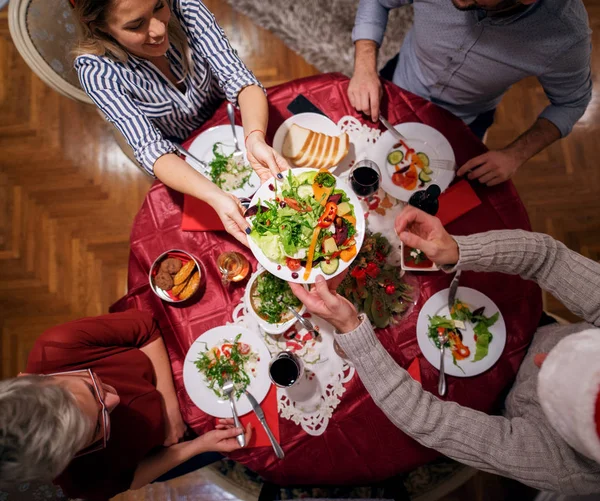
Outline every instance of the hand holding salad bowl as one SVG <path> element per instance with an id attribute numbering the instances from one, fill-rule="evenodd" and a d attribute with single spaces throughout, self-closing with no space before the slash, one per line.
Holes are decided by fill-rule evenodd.
<path id="1" fill-rule="evenodd" d="M 250 248 L 261 265 L 274 275 L 284 280 L 299 283 L 314 283 L 318 275 L 330 279 L 346 270 L 356 256 L 363 242 L 365 227 L 364 214 L 358 200 L 347 184 L 334 176 L 326 169 L 297 168 L 289 171 L 282 181 L 273 178 L 263 184 L 254 196 L 246 215 L 252 229 L 249 239 Z"/>

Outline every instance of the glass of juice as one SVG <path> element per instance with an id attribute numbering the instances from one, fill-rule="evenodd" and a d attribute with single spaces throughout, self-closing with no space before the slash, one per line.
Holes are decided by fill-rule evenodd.
<path id="1" fill-rule="evenodd" d="M 247 258 L 239 252 L 231 251 L 220 253 L 217 260 L 217 265 L 222 277 L 223 284 L 228 284 L 231 282 L 238 282 L 244 279 L 248 274 L 250 268 L 250 264 Z"/>

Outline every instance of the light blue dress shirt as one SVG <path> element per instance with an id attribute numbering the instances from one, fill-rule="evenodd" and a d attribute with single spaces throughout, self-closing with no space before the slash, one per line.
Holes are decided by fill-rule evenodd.
<path id="1" fill-rule="evenodd" d="M 181 141 L 210 118 L 225 96 L 231 102 L 236 103 L 239 92 L 248 85 L 261 85 L 239 58 L 212 14 L 199 0 L 172 0 L 172 15 L 176 16 L 187 36 L 192 55 L 192 65 L 184 80 L 185 92 L 181 92 L 149 61 L 131 55 L 124 64 L 105 56 L 86 55 L 77 57 L 75 67 L 84 90 L 112 123 L 119 129 L 133 149 L 137 161 L 152 175 L 154 163 L 164 154 L 176 151 L 173 141 Z M 179 80 L 183 75 L 182 55 L 172 44 L 166 54 L 174 74 Z"/>
<path id="2" fill-rule="evenodd" d="M 582 115 L 591 99 L 592 87 L 590 62 L 591 50 L 591 33 L 585 8 L 581 0 L 539 0 L 524 10 L 506 17 L 491 17 L 484 10 L 461 11 L 455 8 L 450 0 L 360 0 L 353 32 L 353 40 L 370 39 L 381 45 L 390 9 L 411 3 L 414 7 L 414 24 L 404 40 L 393 79 L 397 85 L 447 109 L 470 124 L 478 115 L 496 108 L 506 91 L 515 83 L 531 75 L 538 78 L 550 102 L 540 115 L 555 124 L 563 136 L 567 135 Z"/>

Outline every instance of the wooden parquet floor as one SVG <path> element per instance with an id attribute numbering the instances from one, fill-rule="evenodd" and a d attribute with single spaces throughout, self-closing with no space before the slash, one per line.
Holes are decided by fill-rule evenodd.
<path id="1" fill-rule="evenodd" d="M 110 127 L 91 106 L 74 102 L 52 91 L 31 72 L 17 52 L 9 36 L 6 8 L 0 16 L 0 378 L 12 376 L 25 367 L 27 355 L 36 337 L 46 328 L 78 317 L 104 313 L 126 290 L 128 239 L 132 221 L 152 181 L 130 162 L 115 143 Z M 600 152 L 600 97 L 597 89 L 600 72 L 600 0 L 585 0 L 594 31 L 593 75 L 596 87 L 590 107 L 571 135 L 531 160 L 517 175 L 515 181 L 530 214 L 535 230 L 549 233 L 579 252 L 596 260 L 600 259 L 600 172 L 597 164 Z M 267 86 L 318 73 L 299 56 L 288 49 L 273 35 L 257 27 L 221 0 L 207 0 L 206 4 L 215 14 L 245 62 Z M 530 124 L 545 104 L 545 97 L 537 82 L 527 80 L 516 85 L 504 99 L 488 139 L 489 147 L 502 147 Z M 548 308 L 559 315 L 568 316 L 561 304 L 549 297 Z"/>

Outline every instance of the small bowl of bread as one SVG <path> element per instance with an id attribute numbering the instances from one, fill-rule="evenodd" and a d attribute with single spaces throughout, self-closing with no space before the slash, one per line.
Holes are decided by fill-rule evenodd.
<path id="1" fill-rule="evenodd" d="M 149 276 L 149 283 L 154 293 L 163 300 L 172 303 L 180 303 L 192 297 L 198 290 L 200 286 L 202 275 L 202 271 L 199 262 L 190 254 L 185 251 L 178 249 L 172 249 L 161 254 L 154 262 L 150 269 Z"/>

